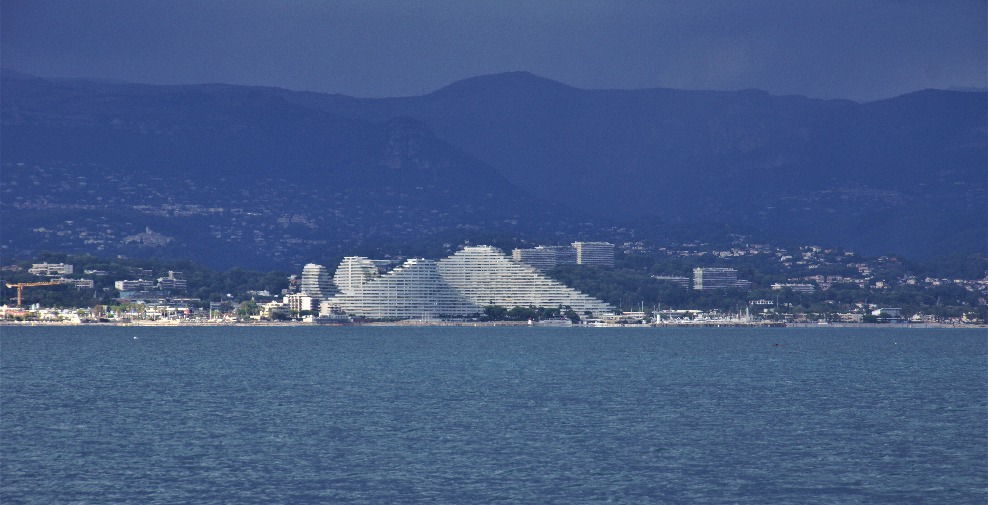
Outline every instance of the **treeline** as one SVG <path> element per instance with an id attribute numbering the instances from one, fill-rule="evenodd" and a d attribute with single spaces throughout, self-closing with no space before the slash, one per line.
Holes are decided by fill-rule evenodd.
<path id="1" fill-rule="evenodd" d="M 526 321 L 531 320 L 536 321 L 564 317 L 577 324 L 581 320 L 581 316 L 576 312 L 568 308 L 527 307 L 517 306 L 509 308 L 496 305 L 484 306 L 484 311 L 480 318 L 482 321 Z"/>

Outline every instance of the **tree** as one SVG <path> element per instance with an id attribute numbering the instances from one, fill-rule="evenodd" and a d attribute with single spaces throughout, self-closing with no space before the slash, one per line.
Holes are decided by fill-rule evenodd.
<path id="1" fill-rule="evenodd" d="M 495 305 L 489 305 L 484 307 L 484 319 L 490 321 L 494 321 L 503 320 L 508 310 L 504 307 Z"/>
<path id="2" fill-rule="evenodd" d="M 536 319 L 538 317 L 538 313 L 536 309 L 529 307 L 524 307 L 516 306 L 506 312 L 506 316 L 508 320 L 520 321 L 532 319 Z"/>
<path id="3" fill-rule="evenodd" d="M 257 303 L 253 300 L 249 300 L 241 303 L 237 311 L 238 318 L 242 319 L 246 319 L 251 316 L 259 314 L 259 308 Z"/>

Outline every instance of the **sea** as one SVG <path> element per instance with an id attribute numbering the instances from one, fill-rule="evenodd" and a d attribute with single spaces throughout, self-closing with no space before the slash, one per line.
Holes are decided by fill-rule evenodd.
<path id="1" fill-rule="evenodd" d="M 0 326 L 0 503 L 168 503 L 452 503 L 602 503 L 985 504 L 988 500 L 988 334 L 985 329 L 837 328 L 633 328 L 427 327 L 20 327 Z"/>

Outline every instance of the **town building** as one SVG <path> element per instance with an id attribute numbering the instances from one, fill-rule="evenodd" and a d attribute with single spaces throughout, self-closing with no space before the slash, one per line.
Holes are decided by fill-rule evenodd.
<path id="1" fill-rule="evenodd" d="M 546 249 L 553 251 L 556 256 L 556 265 L 562 265 L 577 264 L 577 254 L 575 249 L 570 245 L 564 245 L 562 246 L 542 246 Z"/>
<path id="2" fill-rule="evenodd" d="M 133 301 L 140 300 L 145 300 L 160 297 L 150 291 L 155 287 L 155 282 L 150 280 L 139 279 L 135 280 L 123 280 L 115 281 L 114 286 L 119 292 L 120 299 Z"/>
<path id="3" fill-rule="evenodd" d="M 175 271 L 168 271 L 167 277 L 157 278 L 157 287 L 159 290 L 173 292 L 184 292 L 187 288 L 187 280 L 182 278 L 182 273 Z"/>
<path id="4" fill-rule="evenodd" d="M 547 271 L 557 265 L 557 253 L 552 249 L 542 246 L 538 246 L 534 248 L 520 249 L 515 248 L 512 252 L 512 257 L 513 261 L 526 264 L 540 271 Z"/>
<path id="5" fill-rule="evenodd" d="M 811 294 L 816 291 L 816 287 L 812 284 L 798 283 L 776 283 L 771 285 L 771 290 L 781 291 L 787 289 L 791 290 L 793 292 L 803 294 Z"/>
<path id="6" fill-rule="evenodd" d="M 286 306 L 290 312 L 297 313 L 304 311 L 317 312 L 319 308 L 320 299 L 301 293 L 296 293 L 294 294 L 289 294 L 284 296 L 283 301 L 284 306 Z"/>
<path id="7" fill-rule="evenodd" d="M 877 317 L 880 322 L 904 322 L 905 320 L 903 316 L 901 308 L 883 307 L 875 309 L 870 314 Z"/>
<path id="8" fill-rule="evenodd" d="M 289 309 L 283 302 L 272 301 L 264 303 L 258 303 L 259 319 L 266 319 L 268 320 L 276 318 L 278 314 L 283 314 L 287 317 L 289 315 Z"/>
<path id="9" fill-rule="evenodd" d="M 693 290 L 702 290 L 735 289 L 750 290 L 751 285 L 750 281 L 737 279 L 737 270 L 731 268 L 694 268 Z"/>
<path id="10" fill-rule="evenodd" d="M 540 245 L 533 248 L 523 249 L 514 249 L 512 252 L 512 259 L 516 262 L 527 264 L 540 271 L 546 271 L 558 265 L 577 264 L 577 251 L 571 246 L 544 246 Z"/>
<path id="11" fill-rule="evenodd" d="M 78 289 L 93 289 L 95 285 L 93 279 L 81 278 L 83 279 L 76 279 L 60 277 L 52 279 L 52 281 L 57 282 L 64 284 L 70 284 L 74 286 Z"/>
<path id="12" fill-rule="evenodd" d="M 57 263 L 45 263 L 32 264 L 32 267 L 27 271 L 33 275 L 48 276 L 69 275 L 73 274 L 74 268 L 73 264 Z"/>
<path id="13" fill-rule="evenodd" d="M 122 292 L 126 292 L 143 291 L 152 289 L 155 285 L 154 281 L 139 279 L 137 280 L 123 280 L 115 281 L 114 286 L 116 289 Z"/>
<path id="14" fill-rule="evenodd" d="M 606 242 L 574 242 L 572 246 L 576 253 L 576 263 L 581 265 L 592 266 L 599 266 L 614 267 L 614 245 Z"/>

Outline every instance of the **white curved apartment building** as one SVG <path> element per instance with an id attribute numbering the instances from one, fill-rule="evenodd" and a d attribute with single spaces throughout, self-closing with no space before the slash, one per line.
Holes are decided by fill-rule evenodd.
<path id="1" fill-rule="evenodd" d="M 326 299 L 336 294 L 336 289 L 327 269 L 321 265 L 310 263 L 304 266 L 302 272 L 300 289 L 303 295 L 319 299 Z"/>
<path id="2" fill-rule="evenodd" d="M 332 280 L 341 294 L 351 293 L 360 286 L 379 276 L 379 271 L 373 260 L 365 257 L 357 256 L 343 258 L 336 270 Z"/>
<path id="3" fill-rule="evenodd" d="M 581 315 L 588 311 L 595 316 L 614 310 L 612 306 L 544 276 L 531 266 L 514 262 L 499 249 L 489 246 L 477 246 L 466 248 L 438 262 L 424 259 L 410 259 L 400 266 L 380 276 L 371 260 L 361 257 L 346 257 L 341 263 L 333 278 L 341 292 L 323 304 L 326 309 L 338 308 L 353 316 L 377 319 L 408 319 L 454 317 L 467 317 L 480 314 L 487 305 L 534 307 L 569 307 Z"/>
<path id="4" fill-rule="evenodd" d="M 341 293 L 328 301 L 326 306 L 342 308 L 348 315 L 377 319 L 432 319 L 444 317 L 464 317 L 474 315 L 480 312 L 479 308 L 462 297 L 442 279 L 437 270 L 435 261 L 424 259 L 409 259 L 400 266 L 386 273 L 359 284 L 354 283 Z"/>
<path id="5" fill-rule="evenodd" d="M 506 307 L 569 307 L 581 315 L 588 311 L 595 316 L 614 310 L 612 306 L 562 284 L 541 274 L 534 267 L 513 261 L 500 250 L 491 246 L 467 247 L 451 256 L 438 262 L 438 269 L 444 280 L 465 298 L 479 307 L 494 305 Z"/>

